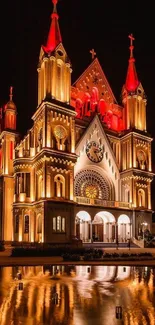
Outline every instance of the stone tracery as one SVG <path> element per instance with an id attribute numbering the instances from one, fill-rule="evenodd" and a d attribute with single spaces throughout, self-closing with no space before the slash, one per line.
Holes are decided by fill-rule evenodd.
<path id="1" fill-rule="evenodd" d="M 86 197 L 96 199 L 96 198 L 104 200 L 110 200 L 111 198 L 111 190 L 107 180 L 101 175 L 97 172 L 93 170 L 85 169 L 84 169 L 77 174 L 75 178 L 75 185 L 74 192 L 75 190 L 75 195 L 78 196 Z"/>

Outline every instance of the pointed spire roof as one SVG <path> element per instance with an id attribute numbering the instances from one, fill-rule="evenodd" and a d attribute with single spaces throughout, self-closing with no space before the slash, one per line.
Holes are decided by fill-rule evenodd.
<path id="1" fill-rule="evenodd" d="M 62 38 L 61 35 L 58 21 L 59 17 L 57 11 L 56 5 L 57 5 L 58 0 L 52 0 L 54 6 L 53 8 L 53 12 L 51 16 L 52 21 L 51 22 L 50 30 L 49 32 L 47 41 L 46 46 L 42 46 L 44 51 L 47 53 L 54 51 L 57 46 L 62 42 Z"/>
<path id="2" fill-rule="evenodd" d="M 16 110 L 16 106 L 13 101 L 13 88 L 11 85 L 10 87 L 9 100 L 5 106 L 5 110 L 9 109 L 14 110 Z"/>
<path id="3" fill-rule="evenodd" d="M 135 91 L 137 88 L 140 82 L 139 82 L 136 70 L 135 63 L 135 59 L 133 55 L 133 48 L 134 50 L 133 42 L 134 38 L 132 34 L 130 36 L 129 34 L 130 44 L 130 48 L 129 46 L 130 52 L 129 64 L 128 67 L 126 80 L 125 87 L 129 92 L 131 91 Z"/>

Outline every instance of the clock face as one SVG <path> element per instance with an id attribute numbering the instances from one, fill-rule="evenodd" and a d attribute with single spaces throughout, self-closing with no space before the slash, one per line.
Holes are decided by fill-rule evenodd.
<path id="1" fill-rule="evenodd" d="M 102 161 L 103 157 L 103 150 L 101 146 L 97 143 L 94 141 L 92 141 L 88 143 L 86 148 L 86 152 L 87 156 L 92 162 L 96 162 L 97 163 Z"/>

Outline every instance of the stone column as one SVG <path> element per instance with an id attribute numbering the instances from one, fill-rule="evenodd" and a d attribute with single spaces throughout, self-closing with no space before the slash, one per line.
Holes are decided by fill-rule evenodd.
<path id="1" fill-rule="evenodd" d="M 148 187 L 148 209 L 151 209 L 151 184 L 150 181 L 147 187 Z"/>
<path id="2" fill-rule="evenodd" d="M 148 167 L 149 171 L 152 171 L 152 167 L 151 154 L 151 143 L 148 143 L 148 162 L 149 166 Z"/>
<path id="3" fill-rule="evenodd" d="M 44 209 L 42 209 L 42 242 L 44 242 Z"/>
<path id="4" fill-rule="evenodd" d="M 92 221 L 90 224 L 90 240 L 92 243 Z"/>
<path id="5" fill-rule="evenodd" d="M 19 241 L 22 241 L 23 239 L 23 216 L 21 213 L 19 216 Z"/>
<path id="6" fill-rule="evenodd" d="M 74 198 L 73 194 L 74 190 L 73 183 L 73 172 L 71 169 L 70 174 L 70 200 L 73 200 Z"/>

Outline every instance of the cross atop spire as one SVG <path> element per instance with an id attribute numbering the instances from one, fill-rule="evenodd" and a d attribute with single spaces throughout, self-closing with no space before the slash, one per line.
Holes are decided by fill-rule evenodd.
<path id="1" fill-rule="evenodd" d="M 57 5 L 58 0 L 52 0 L 53 6 L 53 12 L 51 16 L 52 22 L 51 20 L 51 25 L 47 41 L 46 46 L 43 46 L 43 50 L 47 53 L 54 51 L 57 46 L 62 42 L 62 38 L 61 35 L 58 21 L 59 17 L 57 11 L 56 5 Z"/>
<path id="2" fill-rule="evenodd" d="M 10 86 L 10 91 L 9 98 L 10 96 L 10 101 L 12 101 L 13 97 L 13 88 L 14 87 Z"/>
<path id="3" fill-rule="evenodd" d="M 130 40 L 130 48 L 129 46 L 130 52 L 130 58 L 134 57 L 133 56 L 133 48 L 134 50 L 133 42 L 135 39 L 133 36 L 133 34 L 131 34 L 128 36 Z"/>
<path id="4" fill-rule="evenodd" d="M 53 13 L 57 13 L 57 8 L 56 7 L 58 0 L 52 0 L 54 6 L 53 9 Z"/>
<path id="5" fill-rule="evenodd" d="M 139 84 L 139 82 L 136 70 L 135 63 L 135 59 L 133 55 L 133 48 L 134 50 L 133 41 L 135 40 L 132 34 L 131 34 L 128 36 L 130 40 L 130 48 L 129 46 L 130 52 L 130 56 L 129 61 L 127 74 L 125 86 L 127 90 L 127 91 L 132 92 L 136 91 L 137 88 Z"/>
<path id="6" fill-rule="evenodd" d="M 96 55 L 96 53 L 94 49 L 90 50 L 90 52 L 92 56 L 92 59 L 93 61 Z"/>

